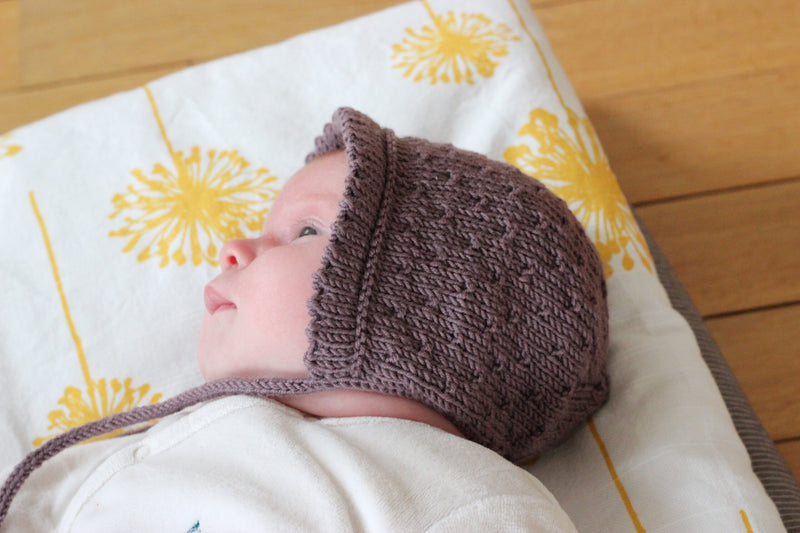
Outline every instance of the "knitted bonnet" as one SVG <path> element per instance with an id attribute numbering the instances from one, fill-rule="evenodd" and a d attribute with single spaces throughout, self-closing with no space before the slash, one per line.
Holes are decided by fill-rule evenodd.
<path id="1" fill-rule="evenodd" d="M 607 400 L 608 319 L 603 271 L 595 249 L 566 204 L 540 184 L 513 167 L 470 152 L 416 138 L 399 138 L 359 112 L 343 107 L 336 111 L 307 160 L 343 148 L 349 167 L 340 208 L 320 269 L 314 275 L 315 294 L 309 302 L 308 350 L 304 357 L 309 374 L 306 378 L 232 378 L 206 383 L 162 402 L 110 415 L 63 433 L 30 453 L 13 471 L 0 490 L 0 523 L 24 480 L 44 461 L 72 444 L 137 423 L 163 417 L 202 401 L 235 393 L 270 397 L 346 388 L 374 391 L 416 400 L 440 412 L 467 437 L 518 463 L 561 442 Z"/>
<path id="2" fill-rule="evenodd" d="M 489 447 L 512 461 L 526 460 L 559 443 L 607 400 L 609 385 L 605 368 L 608 348 L 608 318 L 603 270 L 594 247 L 564 201 L 516 168 L 452 146 L 409 137 L 401 138 L 355 110 L 337 109 L 306 161 L 331 151 L 344 149 L 350 172 L 330 242 L 314 279 L 315 295 L 308 304 L 312 318 L 307 333 L 311 344 L 304 358 L 312 381 L 397 395 L 422 402 L 445 416 L 468 438 Z"/>

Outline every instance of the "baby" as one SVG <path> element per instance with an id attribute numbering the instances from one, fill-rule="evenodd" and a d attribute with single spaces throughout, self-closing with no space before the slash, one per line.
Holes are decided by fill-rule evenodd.
<path id="1" fill-rule="evenodd" d="M 341 108 L 319 138 L 306 166 L 290 179 L 274 203 L 261 236 L 228 242 L 220 252 L 221 274 L 204 289 L 206 311 L 198 349 L 200 368 L 207 383 L 165 402 L 108 417 L 56 437 L 31 454 L 11 474 L 0 492 L 0 520 L 7 514 L 8 530 L 221 531 L 252 529 L 405 531 L 428 530 L 505 530 L 564 531 L 575 530 L 552 496 L 534 477 L 511 463 L 527 461 L 561 442 L 607 400 L 607 312 L 602 268 L 593 246 L 563 201 L 516 169 L 469 152 L 415 138 L 400 138 L 353 109 Z M 156 418 L 163 419 L 149 430 L 72 448 L 35 470 L 47 459 L 75 442 Z"/>

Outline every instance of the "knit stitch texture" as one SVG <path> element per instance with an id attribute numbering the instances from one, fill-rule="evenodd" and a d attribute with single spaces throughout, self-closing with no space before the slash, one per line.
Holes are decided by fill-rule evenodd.
<path id="1" fill-rule="evenodd" d="M 308 330 L 311 345 L 305 359 L 312 381 L 336 382 L 337 386 L 370 390 L 415 399 L 439 411 L 468 437 L 515 461 L 526 460 L 557 444 L 606 401 L 609 389 L 606 365 L 608 346 L 608 319 L 603 269 L 594 247 L 564 201 L 514 167 L 447 145 L 410 137 L 399 138 L 356 110 L 339 108 L 307 159 L 344 148 L 350 171 L 336 224 L 314 284 L 316 293 L 309 305 L 313 317 Z"/>

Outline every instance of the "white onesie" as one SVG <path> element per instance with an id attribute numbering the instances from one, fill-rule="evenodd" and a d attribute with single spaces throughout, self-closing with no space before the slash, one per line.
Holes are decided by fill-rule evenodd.
<path id="1" fill-rule="evenodd" d="M 75 446 L 46 461 L 22 486 L 3 525 L 2 532 L 159 532 L 346 531 L 394 532 L 441 531 L 576 531 L 573 525 L 548 490 L 535 477 L 486 448 L 419 422 L 375 417 L 314 419 L 275 401 L 237 396 L 211 401 L 166 418 L 146 432 Z"/>

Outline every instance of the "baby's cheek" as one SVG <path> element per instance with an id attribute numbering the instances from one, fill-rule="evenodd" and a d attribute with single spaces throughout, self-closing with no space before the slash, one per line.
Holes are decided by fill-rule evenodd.
<path id="1" fill-rule="evenodd" d="M 301 321 L 304 330 L 310 317 L 307 307 L 308 302 L 314 294 L 313 283 L 313 275 L 321 267 L 321 258 L 327 239 L 315 239 L 314 245 L 309 245 L 283 264 L 276 268 L 282 272 L 276 272 L 273 280 L 270 284 L 273 293 L 271 296 L 280 300 L 278 308 L 278 318 L 291 320 L 294 325 Z"/>
<path id="2" fill-rule="evenodd" d="M 215 338 L 212 325 L 210 321 L 210 316 L 206 314 L 202 322 L 200 333 L 198 340 L 198 348 L 197 352 L 198 358 L 198 365 L 204 380 L 209 381 L 215 378 L 214 363 L 214 354 L 218 352 L 214 345 Z"/>

